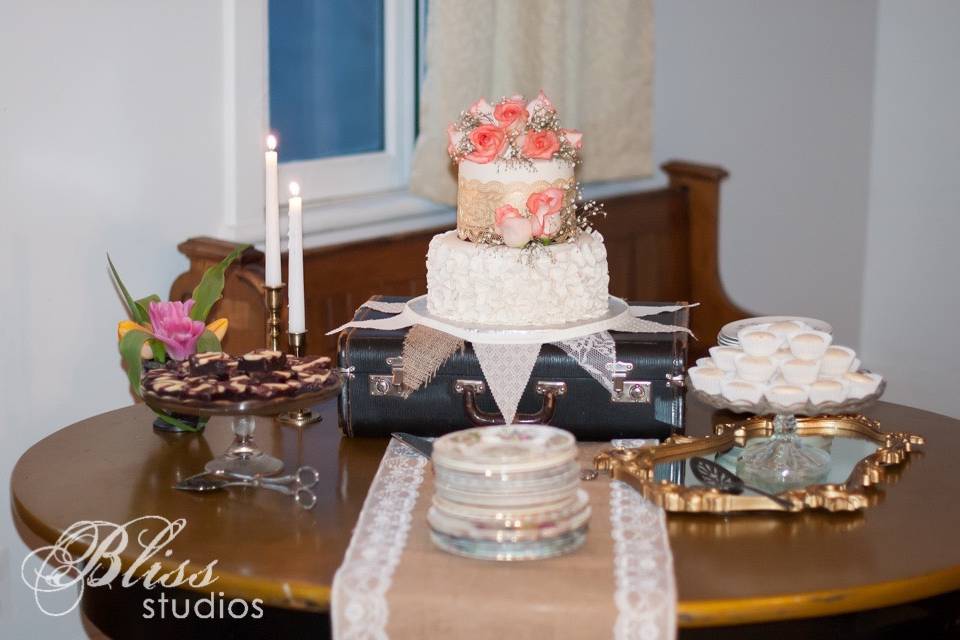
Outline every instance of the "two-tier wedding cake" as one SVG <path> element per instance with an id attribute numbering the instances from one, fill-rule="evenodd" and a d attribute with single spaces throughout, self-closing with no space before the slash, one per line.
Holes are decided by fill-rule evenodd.
<path id="1" fill-rule="evenodd" d="M 459 163 L 457 229 L 433 237 L 427 255 L 428 311 L 434 315 L 457 321 L 494 325 L 552 325 L 599 317 L 608 310 L 608 275 L 606 250 L 601 235 L 589 227 L 588 218 L 595 210 L 591 203 L 579 207 L 574 168 L 581 145 L 581 133 L 560 126 L 556 109 L 542 93 L 528 104 L 519 96 L 504 98 L 492 105 L 482 99 L 461 114 L 459 121 L 448 128 L 450 157 Z"/>

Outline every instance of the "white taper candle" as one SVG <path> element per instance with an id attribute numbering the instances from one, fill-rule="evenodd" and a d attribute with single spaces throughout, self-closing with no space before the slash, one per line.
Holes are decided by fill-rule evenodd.
<path id="1" fill-rule="evenodd" d="M 278 165 L 277 140 L 275 136 L 271 134 L 266 137 L 267 150 L 265 154 L 265 281 L 266 287 L 278 287 L 282 284 L 281 275 L 279 206 L 278 189 Z"/>
<path id="2" fill-rule="evenodd" d="M 291 182 L 289 188 L 291 196 L 288 205 L 288 333 L 302 333 L 306 331 L 305 320 L 305 309 L 303 267 L 302 199 L 300 195 L 300 186 L 295 182 Z"/>

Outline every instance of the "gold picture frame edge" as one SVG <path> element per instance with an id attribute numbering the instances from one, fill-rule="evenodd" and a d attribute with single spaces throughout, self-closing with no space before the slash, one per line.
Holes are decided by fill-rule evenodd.
<path id="1" fill-rule="evenodd" d="M 793 506 L 788 509 L 761 495 L 737 495 L 702 486 L 683 486 L 667 481 L 654 481 L 653 474 L 656 464 L 702 454 L 726 450 L 735 445 L 744 446 L 747 440 L 773 434 L 773 416 L 757 416 L 741 421 L 715 425 L 713 434 L 701 437 L 674 435 L 658 445 L 633 449 L 613 449 L 602 452 L 594 457 L 594 467 L 599 471 L 608 471 L 613 479 L 628 483 L 649 500 L 669 512 L 721 514 L 750 511 L 776 511 L 794 513 L 810 509 L 822 509 L 832 512 L 849 512 L 863 509 L 871 504 L 867 488 L 884 482 L 889 469 L 902 463 L 916 447 L 925 444 L 924 437 L 901 431 L 883 432 L 878 422 L 859 414 L 849 415 L 830 415 L 797 418 L 797 432 L 800 436 L 857 437 L 870 440 L 879 445 L 877 450 L 859 461 L 854 467 L 844 483 L 811 485 L 782 492 L 780 496 L 790 501 Z"/>

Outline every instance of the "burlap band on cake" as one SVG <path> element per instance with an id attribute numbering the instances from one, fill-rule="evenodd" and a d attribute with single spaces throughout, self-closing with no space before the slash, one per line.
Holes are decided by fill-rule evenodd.
<path id="1" fill-rule="evenodd" d="M 576 197 L 575 180 L 572 178 L 547 181 L 505 183 L 498 181 L 483 181 L 460 178 L 458 188 L 457 221 L 458 236 L 462 239 L 477 242 L 487 230 L 492 230 L 494 226 L 496 209 L 507 203 L 522 212 L 526 211 L 527 200 L 532 194 L 551 188 L 558 188 L 565 191 L 564 206 L 572 204 Z M 573 214 L 571 209 L 567 216 L 572 218 Z M 567 239 L 557 237 L 557 242 Z"/>
<path id="2" fill-rule="evenodd" d="M 433 476 L 426 470 L 426 459 L 395 440 L 391 441 L 364 505 L 348 551 L 334 580 L 331 613 L 335 638 L 510 638 L 515 640 L 566 637 L 665 640 L 676 636 L 676 586 L 664 512 L 626 485 L 603 478 L 581 484 L 588 495 L 592 512 L 586 544 L 568 556 L 530 562 L 502 563 L 461 558 L 437 549 L 432 543 L 426 516 L 434 493 Z M 579 462 L 585 467 L 608 443 L 580 443 Z"/>

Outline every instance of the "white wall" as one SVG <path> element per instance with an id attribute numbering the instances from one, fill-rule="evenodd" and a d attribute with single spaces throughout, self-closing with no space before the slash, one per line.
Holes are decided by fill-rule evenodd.
<path id="1" fill-rule="evenodd" d="M 732 298 L 747 309 L 766 314 L 792 313 L 830 320 L 841 343 L 856 346 L 860 337 L 860 297 L 866 228 L 875 17 L 876 4 L 872 1 L 850 2 L 778 0 L 661 0 L 656 3 L 656 60 L 654 98 L 654 153 L 658 163 L 675 157 L 721 164 L 732 173 L 722 190 L 721 227 L 721 275 Z"/>
<path id="2" fill-rule="evenodd" d="M 116 348 L 116 323 L 125 313 L 107 275 L 105 253 L 109 250 L 130 289 L 140 296 L 155 292 L 165 295 L 172 280 L 187 265 L 174 246 L 188 236 L 211 232 L 223 217 L 222 187 L 221 6 L 219 2 L 135 2 L 117 0 L 94 2 L 4 2 L 0 8 L 0 272 L 4 347 L 0 375 L 0 547 L 8 548 L 8 572 L 0 578 L 0 595 L 12 594 L 13 602 L 0 602 L 0 636 L 7 638 L 80 637 L 77 614 L 59 620 L 41 615 L 19 578 L 20 563 L 27 551 L 12 528 L 7 481 L 14 462 L 28 446 L 67 423 L 130 403 Z M 130 424 L 131 429 L 146 429 L 148 424 Z"/>
<path id="3" fill-rule="evenodd" d="M 863 350 L 870 364 L 890 378 L 887 395 L 889 399 L 960 417 L 960 331 L 956 328 L 960 312 L 960 249 L 960 190 L 957 186 L 960 169 L 960 39 L 956 30 L 960 20 L 960 4 L 952 0 L 905 2 L 881 0 L 879 11 L 870 192 L 870 208 L 863 302 Z"/>

